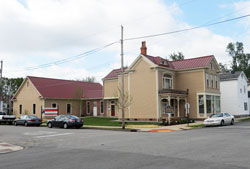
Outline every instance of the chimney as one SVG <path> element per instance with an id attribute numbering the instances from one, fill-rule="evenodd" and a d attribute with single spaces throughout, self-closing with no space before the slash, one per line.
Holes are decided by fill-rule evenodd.
<path id="1" fill-rule="evenodd" d="M 142 41 L 141 54 L 143 55 L 147 55 L 147 51 L 146 42 L 144 41 Z"/>

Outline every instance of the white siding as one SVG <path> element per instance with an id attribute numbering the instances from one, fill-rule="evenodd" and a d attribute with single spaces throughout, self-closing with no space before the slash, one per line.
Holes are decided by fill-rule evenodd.
<path id="1" fill-rule="evenodd" d="M 220 87 L 221 95 L 221 108 L 222 112 L 226 112 L 230 113 L 234 115 L 245 115 L 249 114 L 249 105 L 247 105 L 248 110 L 244 110 L 244 103 L 250 104 L 248 102 L 247 82 L 244 76 L 243 77 L 240 75 L 237 80 L 223 81 L 220 82 L 221 89 Z M 245 92 L 244 89 L 244 85 L 245 87 Z"/>
<path id="2" fill-rule="evenodd" d="M 247 81 L 244 76 L 239 76 L 238 81 L 238 96 L 239 100 L 238 101 L 238 105 L 239 115 L 244 115 L 249 114 L 249 112 L 248 107 L 249 107 L 247 104 L 247 110 L 244 110 L 244 103 L 247 103 L 248 105 L 248 96 Z"/>
<path id="3" fill-rule="evenodd" d="M 236 115 L 238 111 L 237 108 L 238 96 L 237 87 L 237 80 L 232 80 L 234 81 L 222 81 L 220 82 L 221 100 L 221 110 L 222 112 L 226 112 L 230 113 L 234 115 Z"/>

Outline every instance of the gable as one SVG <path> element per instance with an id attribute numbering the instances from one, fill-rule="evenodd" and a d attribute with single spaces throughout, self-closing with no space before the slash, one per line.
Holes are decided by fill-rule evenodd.
<path id="1" fill-rule="evenodd" d="M 212 70 L 217 70 L 215 71 L 220 72 L 220 68 L 215 58 L 213 58 L 210 63 L 209 66 L 210 70 L 212 67 Z"/>
<path id="2" fill-rule="evenodd" d="M 145 56 L 141 55 L 139 55 L 135 60 L 129 67 L 128 70 L 134 70 L 137 64 L 143 60 L 143 61 L 147 63 L 149 67 L 154 67 L 158 65 L 155 64 L 147 58 Z"/>
<path id="3" fill-rule="evenodd" d="M 20 99 L 25 99 L 29 100 L 31 98 L 37 97 L 41 97 L 41 95 L 37 90 L 36 88 L 30 80 L 31 79 L 26 78 L 25 79 L 15 94 L 13 98 L 13 99 L 17 99 L 22 98 Z"/>

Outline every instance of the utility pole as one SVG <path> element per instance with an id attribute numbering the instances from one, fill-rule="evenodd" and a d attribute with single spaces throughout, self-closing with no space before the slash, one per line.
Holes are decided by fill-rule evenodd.
<path id="1" fill-rule="evenodd" d="M 124 113 L 125 115 L 124 108 L 124 73 L 123 58 L 123 27 L 121 24 L 121 65 L 122 81 L 122 87 L 121 85 L 122 89 L 121 88 L 122 92 L 122 97 L 121 95 L 122 99 L 122 129 L 125 129 L 125 119 L 124 115 L 125 117 Z"/>

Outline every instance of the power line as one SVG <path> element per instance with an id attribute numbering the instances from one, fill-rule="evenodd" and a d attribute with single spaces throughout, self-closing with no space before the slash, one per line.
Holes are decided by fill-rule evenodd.
<path id="1" fill-rule="evenodd" d="M 123 40 L 125 41 L 135 40 L 139 39 L 148 38 L 154 37 L 161 36 L 165 35 L 178 33 L 192 30 L 201 28 L 215 25 L 223 23 L 232 21 L 248 17 L 250 16 L 250 14 L 246 15 L 244 15 L 242 16 L 229 19 L 225 20 L 212 23 L 208 24 L 206 24 L 198 26 L 185 29 L 183 29 L 175 31 L 168 32 L 156 34 L 143 36 L 131 38 L 127 38 Z"/>
<path id="2" fill-rule="evenodd" d="M 79 54 L 71 57 L 60 60 L 53 62 L 48 63 L 39 65 L 37 66 L 31 67 L 27 67 L 22 70 L 18 71 L 12 71 L 15 72 L 19 72 L 28 71 L 44 68 L 49 67 L 54 65 L 58 65 L 76 60 L 87 56 L 98 52 L 104 49 L 117 43 L 119 43 L 119 41 L 115 41 L 115 42 L 110 43 L 98 48 L 93 49 Z M 8 72 L 11 73 L 13 72 Z"/>

